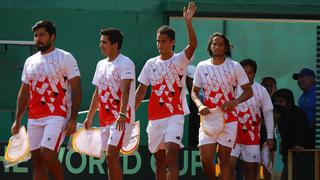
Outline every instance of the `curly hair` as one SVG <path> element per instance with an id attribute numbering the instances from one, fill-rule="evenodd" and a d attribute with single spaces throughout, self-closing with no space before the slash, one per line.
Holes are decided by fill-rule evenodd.
<path id="1" fill-rule="evenodd" d="M 229 40 L 228 37 L 220 33 L 216 32 L 217 33 L 213 33 L 209 38 L 207 49 L 207 51 L 212 58 L 213 55 L 211 50 L 211 46 L 213 42 L 213 38 L 217 36 L 218 36 L 224 39 L 225 47 L 226 51 L 225 54 L 227 57 L 231 57 L 231 45 Z"/>

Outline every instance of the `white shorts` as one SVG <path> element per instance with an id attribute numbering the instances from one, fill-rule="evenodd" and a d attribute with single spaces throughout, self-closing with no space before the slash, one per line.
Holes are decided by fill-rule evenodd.
<path id="1" fill-rule="evenodd" d="M 148 141 L 149 149 L 151 153 L 155 153 L 160 149 L 166 149 L 165 147 L 165 143 L 170 142 L 176 143 L 177 144 L 182 148 L 184 147 L 182 143 L 183 134 L 184 122 L 184 116 L 182 115 L 174 115 L 167 118 L 165 118 L 158 120 L 153 120 L 148 122 L 147 130 L 146 130 L 148 134 Z"/>
<path id="2" fill-rule="evenodd" d="M 223 131 L 221 134 L 213 136 L 208 136 L 203 130 L 201 126 L 200 125 L 199 132 L 199 143 L 198 147 L 202 146 L 203 145 L 217 143 L 224 146 L 231 148 L 233 148 L 234 147 L 237 133 L 237 126 L 238 122 L 237 121 L 233 121 L 235 122 L 226 123 Z"/>
<path id="3" fill-rule="evenodd" d="M 261 162 L 260 151 L 260 145 L 252 145 L 236 144 L 236 146 L 232 149 L 231 154 L 231 156 L 237 157 L 246 162 L 255 163 L 259 163 Z"/>
<path id="4" fill-rule="evenodd" d="M 54 151 L 58 152 L 60 146 L 64 140 L 65 136 L 64 130 L 63 129 L 67 122 L 67 120 L 65 117 L 57 116 L 47 116 L 49 117 L 45 117 L 36 119 L 29 119 L 28 121 L 28 125 L 27 132 L 29 137 L 30 145 L 30 151 L 40 149 L 40 147 L 45 147 Z"/>
<path id="5" fill-rule="evenodd" d="M 106 151 L 107 147 L 107 145 L 110 145 L 118 147 L 126 146 L 129 142 L 129 139 L 134 126 L 128 123 L 125 123 L 125 127 L 124 131 L 120 131 L 116 129 L 117 121 L 114 121 L 113 123 L 106 126 L 100 127 L 101 132 L 102 146 L 102 150 L 105 151 Z"/>

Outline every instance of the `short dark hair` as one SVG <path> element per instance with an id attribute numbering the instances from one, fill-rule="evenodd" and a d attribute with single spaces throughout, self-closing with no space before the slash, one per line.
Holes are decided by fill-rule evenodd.
<path id="1" fill-rule="evenodd" d="M 253 68 L 255 73 L 256 73 L 257 69 L 257 65 L 255 61 L 249 58 L 242 60 L 240 63 L 242 67 L 247 66 L 249 66 Z"/>
<path id="2" fill-rule="evenodd" d="M 171 41 L 175 40 L 175 30 L 167 25 L 164 25 L 162 26 L 157 30 L 157 34 L 165 35 L 169 36 L 168 37 Z M 173 45 L 172 50 L 172 52 L 175 48 L 175 45 Z"/>
<path id="3" fill-rule="evenodd" d="M 118 49 L 121 49 L 123 40 L 123 35 L 119 29 L 113 28 L 107 28 L 105 29 L 101 29 L 100 31 L 100 35 L 108 36 L 108 40 L 109 40 L 111 44 L 118 43 Z"/>
<path id="4" fill-rule="evenodd" d="M 161 34 L 166 34 L 170 40 L 175 40 L 175 30 L 170 27 L 166 25 L 163 26 L 161 26 L 157 31 L 157 35 L 158 33 Z"/>
<path id="5" fill-rule="evenodd" d="M 220 32 L 216 32 L 212 34 L 209 38 L 207 49 L 207 51 L 212 58 L 213 55 L 211 49 L 211 45 L 213 42 L 213 38 L 217 36 L 222 37 L 224 39 L 226 52 L 225 51 L 225 55 L 228 57 L 231 57 L 232 56 L 231 53 L 231 45 L 229 40 L 228 37 L 223 34 L 219 33 Z"/>
<path id="6" fill-rule="evenodd" d="M 40 20 L 42 21 L 38 21 L 32 28 L 32 32 L 34 32 L 38 29 L 40 28 L 44 28 L 49 34 L 50 35 L 55 34 L 56 36 L 56 28 L 55 26 L 51 21 L 47 20 Z"/>
<path id="7" fill-rule="evenodd" d="M 284 88 L 282 89 L 280 89 L 275 92 L 272 97 L 272 99 L 279 98 L 284 98 L 287 102 L 289 105 L 293 105 L 295 104 L 294 101 L 294 96 L 291 90 Z"/>
<path id="8" fill-rule="evenodd" d="M 262 84 L 266 81 L 270 80 L 271 81 L 276 85 L 277 85 L 277 82 L 275 78 L 274 77 L 266 76 L 268 77 L 263 77 L 261 81 Z"/>

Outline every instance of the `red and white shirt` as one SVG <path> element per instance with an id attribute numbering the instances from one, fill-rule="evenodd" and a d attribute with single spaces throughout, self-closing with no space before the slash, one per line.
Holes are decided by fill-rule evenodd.
<path id="1" fill-rule="evenodd" d="M 55 48 L 53 51 L 47 54 L 43 55 L 39 52 L 29 57 L 26 61 L 24 65 L 22 76 L 22 82 L 30 85 L 29 118 L 34 119 L 50 116 L 58 116 L 67 117 L 71 106 L 71 89 L 68 80 L 80 75 L 76 60 L 71 54 L 61 49 Z"/>
<path id="2" fill-rule="evenodd" d="M 242 86 L 243 85 L 249 83 L 248 78 L 242 67 L 239 63 L 228 58 L 226 58 L 223 64 L 217 65 L 212 64 L 211 58 L 199 63 L 196 69 L 193 83 L 195 87 L 203 88 L 204 96 L 204 105 L 211 109 L 217 107 L 219 107 L 226 102 L 235 99 L 235 92 L 234 94 L 235 89 L 238 85 Z M 232 110 L 225 113 L 225 121 L 226 123 L 230 122 L 237 121 L 237 114 L 235 110 Z"/>
<path id="3" fill-rule="evenodd" d="M 236 108 L 238 115 L 239 119 L 237 137 L 237 144 L 254 145 L 260 145 L 260 134 L 261 116 L 261 112 L 266 112 L 271 110 L 272 112 L 273 108 L 271 99 L 265 87 L 255 82 L 251 85 L 253 92 L 253 96 L 245 102 L 239 104 Z M 238 87 L 236 94 L 239 95 L 244 91 Z"/>
<path id="4" fill-rule="evenodd" d="M 185 55 L 184 51 L 173 55 L 170 59 L 166 60 L 161 60 L 159 56 L 149 59 L 144 66 L 139 76 L 138 81 L 148 87 L 151 83 L 152 89 L 150 96 L 150 99 L 148 107 L 148 120 L 158 120 L 169 117 L 173 115 L 184 114 L 189 114 L 189 109 L 186 100 L 186 92 L 185 85 L 186 73 L 187 67 L 190 62 Z"/>
<path id="5" fill-rule="evenodd" d="M 127 122 L 129 123 L 134 122 L 135 114 L 135 110 L 134 106 L 135 100 L 135 66 L 131 59 L 121 54 L 119 54 L 117 58 L 110 62 L 109 62 L 108 58 L 99 61 L 96 67 L 96 69 L 92 83 L 98 88 L 99 102 L 99 112 L 100 126 L 105 126 L 110 124 L 114 122 L 118 118 L 120 110 L 120 106 L 121 98 L 122 93 L 120 88 L 121 80 L 128 79 L 132 79 L 130 87 L 129 94 L 128 104 L 126 108 Z"/>

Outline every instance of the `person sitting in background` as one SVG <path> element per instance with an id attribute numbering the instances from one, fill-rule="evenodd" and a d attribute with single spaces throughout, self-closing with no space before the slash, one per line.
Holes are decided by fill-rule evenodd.
<path id="1" fill-rule="evenodd" d="M 310 129 L 308 125 L 307 117 L 303 110 L 296 106 L 294 102 L 294 97 L 292 91 L 288 89 L 279 89 L 274 93 L 273 97 L 275 110 L 279 115 L 278 129 L 280 133 L 281 140 L 280 147 L 280 154 L 282 155 L 282 159 L 284 166 L 281 176 L 281 180 L 287 180 L 287 170 L 288 166 L 287 161 L 288 150 L 290 149 L 301 150 L 307 148 L 311 148 L 312 144 L 310 140 L 311 138 Z"/>

